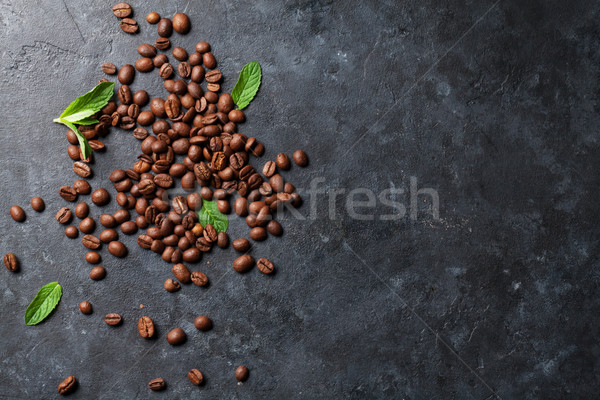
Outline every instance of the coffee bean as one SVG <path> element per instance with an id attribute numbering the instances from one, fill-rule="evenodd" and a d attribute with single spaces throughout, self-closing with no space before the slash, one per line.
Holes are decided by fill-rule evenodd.
<path id="1" fill-rule="evenodd" d="M 157 38 L 155 42 L 155 46 L 157 49 L 164 50 L 168 49 L 170 46 L 170 40 L 167 38 Z M 167 62 L 164 58 L 162 58 L 158 60 L 160 61 L 161 65 Z M 155 65 L 156 67 L 156 62 Z"/>
<path id="2" fill-rule="evenodd" d="M 70 393 L 76 388 L 77 384 L 76 378 L 73 376 L 69 376 L 64 380 L 60 383 L 57 390 L 60 395 L 66 395 Z"/>
<path id="3" fill-rule="evenodd" d="M 226 232 L 221 232 L 218 234 L 217 241 L 217 246 L 222 249 L 227 248 L 227 247 L 229 243 L 229 238 Z"/>
<path id="4" fill-rule="evenodd" d="M 87 234 L 82 237 L 82 244 L 86 247 L 92 250 L 100 249 L 101 245 L 101 241 L 96 236 L 88 234 Z"/>
<path id="5" fill-rule="evenodd" d="M 98 206 L 103 206 L 109 203 L 110 201 L 110 196 L 107 190 L 103 188 L 99 188 L 94 191 L 91 196 L 91 199 L 94 204 Z"/>
<path id="6" fill-rule="evenodd" d="M 283 232 L 282 226 L 279 222 L 275 220 L 270 220 L 266 226 L 267 231 L 271 234 L 275 236 L 281 236 Z"/>
<path id="7" fill-rule="evenodd" d="M 121 3 L 116 4 L 112 9 L 115 16 L 119 18 L 124 18 L 129 17 L 132 13 L 132 8 L 129 4 L 124 2 L 119 2 Z"/>
<path id="8" fill-rule="evenodd" d="M 132 102 L 132 93 L 130 87 L 127 85 L 122 85 L 118 90 L 118 97 L 119 101 L 123 104 L 128 105 Z"/>
<path id="9" fill-rule="evenodd" d="M 245 117 L 243 112 L 240 110 L 233 110 L 229 112 L 228 115 L 229 120 L 235 123 L 241 123 L 245 121 Z"/>
<path id="10" fill-rule="evenodd" d="M 106 275 L 106 271 L 104 267 L 100 266 L 95 266 L 97 267 L 92 268 L 89 275 L 92 280 L 100 280 L 104 279 Z"/>
<path id="11" fill-rule="evenodd" d="M 110 243 L 111 241 L 115 241 L 118 239 L 118 235 L 117 231 L 111 228 L 108 228 L 101 232 L 99 236 L 100 240 L 104 243 Z"/>
<path id="12" fill-rule="evenodd" d="M 188 372 L 188 378 L 191 382 L 193 384 L 197 386 L 199 386 L 203 384 L 203 376 L 201 372 L 197 369 L 193 369 Z"/>
<path id="13" fill-rule="evenodd" d="M 160 391 L 165 389 L 166 388 L 166 384 L 163 378 L 157 378 L 152 380 L 151 380 L 148 385 L 151 390 L 156 391 Z"/>
<path id="14" fill-rule="evenodd" d="M 172 177 L 170 175 L 166 174 L 157 174 L 154 179 L 154 183 L 158 186 L 162 188 L 169 188 L 173 185 L 174 181 Z M 167 206 L 168 208 L 168 203 Z"/>
<path id="15" fill-rule="evenodd" d="M 182 215 L 187 213 L 189 209 L 188 210 L 188 206 L 186 198 L 182 196 L 176 196 L 172 201 L 171 205 L 173 209 L 177 214 Z"/>
<path id="16" fill-rule="evenodd" d="M 13 219 L 17 222 L 22 222 L 26 219 L 26 215 L 24 211 L 20 206 L 16 205 L 15 205 L 10 208 L 10 214 Z"/>
<path id="17" fill-rule="evenodd" d="M 78 237 L 79 232 L 77 228 L 74 226 L 67 226 L 69 227 L 65 228 L 65 235 L 69 238 L 73 239 Z"/>
<path id="18" fill-rule="evenodd" d="M 134 129 L 133 134 L 134 138 L 138 139 L 139 140 L 143 140 L 147 138 L 148 136 L 148 131 L 143 128 L 139 127 Z M 138 122 L 142 125 L 146 126 L 145 122 L 146 122 L 147 115 L 143 113 L 147 113 L 149 111 L 143 111 L 138 118 Z M 143 118 L 142 114 L 144 114 Z M 139 120 L 141 119 L 142 121 Z"/>
<path id="19" fill-rule="evenodd" d="M 180 345 L 184 343 L 186 341 L 187 337 L 183 329 L 179 328 L 176 328 L 167 333 L 167 340 L 169 344 L 174 345 Z"/>
<path id="20" fill-rule="evenodd" d="M 202 256 L 202 252 L 197 248 L 196 247 L 193 247 L 189 248 L 183 252 L 182 257 L 185 262 L 192 263 L 196 263 L 200 260 Z"/>
<path id="21" fill-rule="evenodd" d="M 79 226 L 79 230 L 84 233 L 88 234 L 93 232 L 95 228 L 95 222 L 93 218 L 89 217 L 85 217 L 80 223 Z M 76 209 L 76 214 L 77 212 L 77 207 Z"/>
<path id="22" fill-rule="evenodd" d="M 91 303 L 88 301 L 83 301 L 79 304 L 79 308 L 82 313 L 86 315 L 92 314 L 93 310 Z"/>
<path id="23" fill-rule="evenodd" d="M 139 28 L 138 24 L 136 23 L 138 22 L 133 19 L 129 18 L 125 18 L 121 21 L 120 25 L 122 30 L 127 33 L 132 34 L 137 32 Z"/>
<path id="24" fill-rule="evenodd" d="M 195 45 L 196 52 L 200 53 L 202 54 L 211 51 L 211 48 L 209 43 L 205 42 L 200 42 Z"/>
<path id="25" fill-rule="evenodd" d="M 138 59 L 135 63 L 135 67 L 138 71 L 143 72 L 149 72 L 153 70 L 154 68 L 153 60 L 147 57 L 143 57 Z"/>
<path id="26" fill-rule="evenodd" d="M 120 69 L 118 73 L 118 79 L 121 84 L 125 85 L 129 85 L 133 82 L 135 74 L 135 69 L 132 65 L 128 64 L 124 64 Z"/>
<path id="27" fill-rule="evenodd" d="M 190 31 L 191 25 L 189 18 L 186 14 L 180 13 L 176 13 L 173 18 L 172 24 L 175 31 L 180 34 L 186 34 Z"/>
<path id="28" fill-rule="evenodd" d="M 117 69 L 115 65 L 109 62 L 105 62 L 107 63 L 103 63 L 101 68 L 104 73 L 109 75 L 113 75 L 117 73 Z"/>
<path id="29" fill-rule="evenodd" d="M 173 29 L 172 21 L 168 18 L 161 18 L 161 19 L 158 24 L 157 31 L 158 35 L 161 37 L 169 37 L 172 35 Z"/>
<path id="30" fill-rule="evenodd" d="M 151 318 L 147 316 L 142 316 L 139 320 L 138 325 L 138 329 L 139 333 L 142 338 L 152 338 L 154 334 L 155 330 L 153 322 Z"/>
<path id="31" fill-rule="evenodd" d="M 127 249 L 123 243 L 119 241 L 113 241 L 109 243 L 108 248 L 109 253 L 116 257 L 121 258 L 125 257 L 127 254 Z"/>
<path id="32" fill-rule="evenodd" d="M 184 48 L 180 47 L 174 47 L 172 51 L 173 57 L 179 61 L 186 61 L 188 58 L 188 54 L 186 50 Z"/>
<path id="33" fill-rule="evenodd" d="M 75 173 L 83 178 L 87 178 L 91 176 L 92 175 L 92 171 L 89 165 L 80 161 L 76 161 L 73 165 L 73 170 Z"/>
<path id="34" fill-rule="evenodd" d="M 173 119 L 179 116 L 181 111 L 181 106 L 179 102 L 172 99 L 168 99 L 164 104 L 165 110 L 166 115 L 171 119 Z"/>
<path id="35" fill-rule="evenodd" d="M 208 277 L 203 273 L 199 271 L 193 271 L 191 274 L 191 279 L 194 284 L 198 286 L 206 286 L 208 283 Z"/>
<path id="36" fill-rule="evenodd" d="M 110 313 L 106 315 L 104 319 L 105 323 L 111 326 L 116 326 L 122 323 L 122 317 L 120 314 L 116 313 Z"/>
<path id="37" fill-rule="evenodd" d="M 272 188 L 275 193 L 283 192 L 284 188 L 284 181 L 281 175 L 279 174 L 274 174 L 269 180 L 269 182 Z"/>
<path id="38" fill-rule="evenodd" d="M 305 167 L 308 163 L 308 158 L 305 152 L 301 150 L 298 150 L 293 153 L 293 159 L 296 164 L 301 167 Z"/>
<path id="39" fill-rule="evenodd" d="M 247 238 L 239 238 L 237 239 L 236 239 L 232 242 L 232 246 L 236 251 L 241 252 L 246 252 L 250 249 L 251 245 Z"/>
<path id="40" fill-rule="evenodd" d="M 66 207 L 60 208 L 56 215 L 56 219 L 59 223 L 63 224 L 67 224 L 71 219 L 72 217 L 72 213 L 70 209 Z"/>
<path id="41" fill-rule="evenodd" d="M 276 162 L 278 167 L 283 170 L 287 170 L 291 167 L 291 163 L 289 157 L 284 153 L 280 153 L 277 155 Z"/>
<path id="42" fill-rule="evenodd" d="M 216 241 L 217 240 L 217 236 L 218 234 L 215 229 L 211 224 L 207 224 L 204 228 L 203 235 L 206 240 L 210 243 L 212 243 Z"/>
<path id="43" fill-rule="evenodd" d="M 156 12 L 150 12 L 147 16 L 146 18 L 147 22 L 151 24 L 155 24 L 159 22 L 160 18 L 160 15 Z"/>
<path id="44" fill-rule="evenodd" d="M 143 57 L 148 58 L 154 58 L 157 54 L 157 49 L 153 46 L 151 44 L 145 43 L 138 46 L 137 50 L 139 54 Z"/>
<path id="45" fill-rule="evenodd" d="M 104 143 L 98 140 L 89 140 L 88 142 L 93 151 L 96 152 L 104 150 L 105 146 Z M 102 124 L 98 124 L 97 126 L 101 125 Z"/>
<path id="46" fill-rule="evenodd" d="M 100 254 L 94 251 L 89 251 L 91 252 L 87 252 L 85 258 L 88 263 L 93 264 L 97 264 L 101 262 L 101 258 Z"/>
<path id="47" fill-rule="evenodd" d="M 171 278 L 169 278 L 165 281 L 164 286 L 164 288 L 169 292 L 175 292 L 181 289 L 181 286 L 178 281 Z"/>
<path id="48" fill-rule="evenodd" d="M 265 229 L 262 227 L 258 226 L 253 228 L 252 228 L 249 235 L 251 239 L 252 239 L 256 241 L 264 241 L 267 237 L 267 233 Z"/>
<path id="49" fill-rule="evenodd" d="M 249 271 L 253 266 L 254 265 L 254 261 L 253 257 L 247 254 L 244 254 L 236 259 L 233 263 L 233 267 L 236 272 L 240 272 L 241 273 Z"/>
<path id="50" fill-rule="evenodd" d="M 65 200 L 71 202 L 75 201 L 77 198 L 77 192 L 72 187 L 68 186 L 61 186 L 59 189 L 59 195 Z"/>
<path id="51" fill-rule="evenodd" d="M 195 318 L 194 322 L 195 328 L 201 331 L 207 331 L 211 329 L 213 325 L 211 320 L 209 317 L 205 316 L 202 315 Z"/>
<path id="52" fill-rule="evenodd" d="M 259 258 L 257 262 L 257 266 L 260 271 L 261 272 L 265 274 L 269 274 L 273 272 L 274 268 L 274 266 L 272 262 L 266 258 L 262 257 L 264 258 Z"/>
<path id="53" fill-rule="evenodd" d="M 85 195 L 91 193 L 91 187 L 90 185 L 87 181 L 80 179 L 78 180 L 77 180 L 73 183 L 73 187 L 78 194 Z"/>
<path id="54" fill-rule="evenodd" d="M 241 365 L 236 368 L 235 373 L 235 378 L 239 381 L 244 381 L 248 379 L 249 375 L 249 371 L 247 367 L 243 365 Z"/>
<path id="55" fill-rule="evenodd" d="M 247 215 L 248 215 L 248 202 L 246 198 L 242 197 L 237 197 L 234 203 L 234 210 L 236 214 L 243 217 Z"/>
<path id="56" fill-rule="evenodd" d="M 215 68 L 217 64 L 216 60 L 214 56 L 211 52 L 207 52 L 203 54 L 203 63 L 206 68 L 213 69 Z"/>
<path id="57" fill-rule="evenodd" d="M 191 276 L 190 272 L 186 266 L 182 264 L 178 263 L 180 264 L 175 264 L 172 269 L 172 271 L 174 275 L 180 282 L 185 283 L 189 283 L 191 280 Z"/>
<path id="58" fill-rule="evenodd" d="M 117 224 L 115 219 L 113 215 L 107 214 L 102 214 L 99 219 L 101 224 L 102 225 L 107 228 L 114 228 Z"/>
<path id="59" fill-rule="evenodd" d="M 179 64 L 178 69 L 178 74 L 183 78 L 187 78 L 190 76 L 191 72 L 191 68 L 189 63 L 185 61 L 184 61 Z M 183 92 L 187 91 L 187 84 L 184 89 L 183 87 L 179 90 L 175 89 L 177 94 L 181 94 L 181 92 Z"/>
<path id="60" fill-rule="evenodd" d="M 44 211 L 45 207 L 45 205 L 44 200 L 40 197 L 33 197 L 30 202 L 32 209 L 37 212 L 41 212 Z"/>
<path id="61" fill-rule="evenodd" d="M 122 223 L 120 227 L 123 234 L 127 235 L 131 235 L 136 233 L 138 229 L 137 224 L 133 221 L 127 221 L 123 223 Z"/>
<path id="62" fill-rule="evenodd" d="M 6 255 L 5 253 L 3 260 L 6 267 L 9 271 L 14 272 L 18 271 L 19 267 L 19 263 L 17 258 L 15 254 L 13 253 L 7 253 Z"/>

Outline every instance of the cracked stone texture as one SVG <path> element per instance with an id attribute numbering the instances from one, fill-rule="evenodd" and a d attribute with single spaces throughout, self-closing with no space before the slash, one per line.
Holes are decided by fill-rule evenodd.
<path id="1" fill-rule="evenodd" d="M 16 275 L 3 270 L 0 282 L 0 381 L 3 398 L 57 398 L 57 383 L 72 373 L 81 382 L 72 399 L 197 398 L 383 398 L 530 399 L 595 398 L 599 389 L 598 272 L 600 169 L 598 96 L 600 69 L 598 3 L 590 1 L 482 1 L 213 1 L 131 2 L 142 31 L 134 37 L 123 33 L 108 1 L 1 1 L 0 6 L 1 69 L 0 199 L 1 253 L 16 252 L 23 269 Z M 155 30 L 143 18 L 151 10 L 166 16 L 185 10 L 194 27 L 188 36 L 173 35 L 174 43 L 190 49 L 197 41 L 210 41 L 225 78 L 223 89 L 230 91 L 243 64 L 257 59 L 263 67 L 263 86 L 248 110 L 242 133 L 260 138 L 268 150 L 258 166 L 278 153 L 306 149 L 311 165 L 284 173 L 304 194 L 313 179 L 323 178 L 315 207 L 306 193 L 301 221 L 288 214 L 284 219 L 285 236 L 256 244 L 252 254 L 271 258 L 278 272 L 270 278 L 254 270 L 243 276 L 230 271 L 235 251 L 212 251 L 198 266 L 213 282 L 207 289 L 185 285 L 176 295 L 161 288 L 171 266 L 135 245 L 135 237 L 122 237 L 131 254 L 123 261 L 101 252 L 108 275 L 102 282 L 91 282 L 80 241 L 67 239 L 53 215 L 65 204 L 56 189 L 75 180 L 66 151 L 65 128 L 51 122 L 70 102 L 101 79 L 100 63 L 134 63 L 138 44 L 155 41 Z M 115 193 L 107 178 L 113 168 L 131 166 L 140 145 L 129 133 L 115 129 L 104 139 L 108 150 L 95 158 L 93 188 L 105 186 Z M 53 316 L 39 326 L 27 327 L 22 320 L 25 308 L 43 283 L 60 281 L 65 293 Z M 356 212 L 374 215 L 374 220 L 354 219 L 346 206 L 347 199 L 367 200 L 358 189 L 403 191 Z M 431 216 L 431 196 L 419 195 L 417 220 L 410 219 L 410 177 L 416 177 L 419 188 L 435 188 L 441 201 L 439 221 Z M 152 96 L 165 96 L 156 72 L 137 75 L 133 89 L 146 88 Z M 135 326 L 140 315 L 151 315 L 158 328 L 157 340 L 141 340 Z M 179 325 L 189 334 L 186 345 L 171 348 L 165 341 L 165 332 Z M 193 318 L 199 314 L 211 315 L 215 328 L 206 334 L 193 329 Z M 207 385 L 199 389 L 188 382 L 185 374 L 193 367 L 204 371 Z M 12 204 L 22 204 L 29 218 L 21 225 L 11 220 L 7 211 Z M 149 393 L 146 382 L 160 375 L 170 385 L 164 394 Z M 232 374 L 239 363 L 251 368 L 250 380 L 238 386 Z M 115 329 L 101 321 L 107 312 L 121 312 L 125 324 Z M 243 219 L 231 217 L 231 237 L 248 235 Z M 44 197 L 48 209 L 39 215 L 28 204 L 35 194 Z M 94 315 L 82 316 L 76 305 L 85 298 L 94 305 Z M 118 209 L 115 203 L 103 208 L 92 207 L 92 217 Z"/>

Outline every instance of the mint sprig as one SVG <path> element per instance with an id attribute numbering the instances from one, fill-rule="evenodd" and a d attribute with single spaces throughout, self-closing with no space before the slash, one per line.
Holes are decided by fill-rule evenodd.
<path id="1" fill-rule="evenodd" d="M 260 86 L 262 75 L 260 64 L 256 61 L 252 61 L 243 67 L 237 82 L 232 91 L 231 96 L 234 102 L 240 110 L 248 106 L 255 96 Z"/>
<path id="2" fill-rule="evenodd" d="M 75 125 L 93 125 L 99 121 L 90 117 L 97 113 L 107 104 L 114 94 L 114 82 L 102 82 L 89 92 L 75 99 L 63 112 L 59 117 L 53 120 L 53 122 L 64 124 L 72 130 L 77 136 L 82 154 L 85 160 L 91 155 L 92 150 L 88 143 L 86 138 L 80 132 Z"/>
<path id="3" fill-rule="evenodd" d="M 200 224 L 204 227 L 208 224 L 212 225 L 217 232 L 226 232 L 228 227 L 228 220 L 227 216 L 221 213 L 218 209 L 216 201 L 203 200 L 203 206 L 200 211 L 197 212 L 199 219 Z"/>
<path id="4" fill-rule="evenodd" d="M 59 302 L 62 295 L 62 287 L 56 282 L 52 282 L 42 287 L 27 308 L 25 314 L 25 323 L 28 325 L 35 325 L 41 322 L 49 315 Z"/>

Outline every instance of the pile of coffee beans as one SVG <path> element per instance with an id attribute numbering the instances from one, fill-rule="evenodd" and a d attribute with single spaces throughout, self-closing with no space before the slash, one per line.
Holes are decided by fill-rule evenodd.
<path id="1" fill-rule="evenodd" d="M 164 283 L 165 291 L 173 293 L 179 291 L 183 284 L 207 285 L 210 279 L 201 271 L 190 271 L 187 265 L 195 264 L 214 248 L 229 248 L 229 235 L 210 224 L 202 225 L 197 213 L 206 201 L 214 201 L 222 214 L 234 213 L 246 220 L 250 240 L 259 242 L 283 234 L 283 228 L 276 218 L 287 207 L 299 207 L 303 202 L 294 185 L 280 174 L 291 169 L 292 161 L 301 168 L 309 164 L 305 151 L 297 150 L 290 157 L 283 152 L 257 169 L 251 162 L 264 154 L 264 145 L 256 138 L 241 133 L 240 128 L 246 119 L 243 111 L 236 109 L 231 94 L 222 91 L 223 73 L 219 70 L 209 43 L 200 41 L 189 51 L 170 42 L 173 32 L 186 35 L 192 27 L 187 15 L 178 12 L 171 20 L 151 11 L 146 18 L 148 23 L 157 25 L 157 38 L 153 44 L 143 43 L 136 48 L 140 56 L 135 62 L 118 67 L 109 61 L 101 65 L 103 74 L 116 76 L 119 83 L 116 99 L 110 101 L 96 116 L 97 124 L 77 127 L 89 142 L 94 153 L 84 160 L 73 130 L 67 130 L 67 154 L 73 161 L 73 172 L 81 178 L 59 188 L 58 193 L 65 201 L 76 204 L 73 209 L 63 206 L 56 214 L 56 220 L 65 226 L 65 236 L 74 239 L 81 235 L 81 243 L 88 250 L 84 259 L 93 266 L 89 275 L 95 282 L 104 279 L 107 273 L 99 253 L 105 244 L 109 253 L 118 258 L 127 257 L 128 249 L 119 239 L 119 235 L 137 235 L 138 246 L 157 254 L 172 267 L 172 275 Z M 109 133 L 111 126 L 132 132 L 132 137 L 140 141 L 140 152 L 135 161 L 123 168 L 115 169 L 108 177 L 116 192 L 114 196 L 105 188 L 93 189 L 86 179 L 93 177 L 92 158 L 107 147 L 100 139 Z M 249 239 L 241 237 L 231 241 L 233 249 L 241 254 L 233 262 L 233 269 L 240 273 L 249 272 L 255 265 L 261 273 L 272 274 L 275 269 L 273 262 L 263 256 L 256 260 L 248 252 L 253 248 Z M 137 73 L 155 73 L 163 82 L 166 97 L 152 96 L 144 89 L 133 91 L 132 86 Z M 140 28 L 133 17 L 133 8 L 127 3 L 118 3 L 111 9 L 126 33 L 136 33 Z M 104 213 L 96 221 L 90 214 L 90 205 L 79 198 L 90 195 L 91 204 L 103 208 L 114 199 L 120 208 L 112 214 Z M 146 340 L 155 336 L 154 321 L 148 316 L 142 316 L 138 322 L 139 335 Z M 173 346 L 185 344 L 188 335 L 180 327 L 167 332 L 166 341 Z M 210 317 L 202 315 L 195 318 L 194 325 L 200 331 L 210 330 L 213 325 Z M 17 258 L 12 252 L 3 256 L 6 267 L 14 273 L 20 268 Z M 70 376 L 58 386 L 59 394 L 67 394 L 76 386 L 76 379 Z M 123 317 L 116 312 L 103 317 L 106 324 L 115 327 L 123 325 Z M 200 385 L 205 381 L 202 372 L 193 368 L 187 375 L 192 384 Z M 24 210 L 16 204 L 9 210 L 14 221 L 23 222 L 26 217 Z M 235 370 L 235 378 L 241 382 L 248 378 L 249 369 L 242 365 Z M 43 199 L 35 196 L 31 201 L 32 209 L 40 213 L 46 208 Z M 151 390 L 166 389 L 165 379 L 156 378 L 148 383 Z M 94 311 L 88 300 L 79 304 L 80 311 L 88 316 Z M 80 220 L 78 224 L 71 224 L 74 216 Z"/>

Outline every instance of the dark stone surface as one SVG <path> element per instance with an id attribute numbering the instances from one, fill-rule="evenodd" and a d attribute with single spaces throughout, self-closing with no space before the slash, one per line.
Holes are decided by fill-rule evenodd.
<path id="1" fill-rule="evenodd" d="M 71 398 L 388 398 L 527 399 L 594 398 L 599 390 L 598 299 L 599 194 L 598 78 L 600 71 L 598 4 L 590 1 L 464 2 L 410 1 L 294 1 L 132 2 L 142 32 L 134 37 L 122 33 L 107 1 L 5 1 L 0 2 L 2 61 L 0 128 L 1 254 L 12 251 L 21 259 L 22 271 L 14 275 L 3 269 L 0 281 L 0 398 L 57 398 L 56 387 L 67 375 L 76 375 L 81 385 Z M 211 41 L 229 92 L 243 64 L 257 59 L 263 66 L 263 85 L 240 131 L 263 140 L 268 151 L 258 165 L 280 153 L 305 148 L 311 161 L 307 169 L 293 168 L 284 177 L 305 190 L 314 178 L 325 178 L 319 206 L 303 205 L 304 220 L 284 219 L 285 236 L 255 245 L 254 256 L 268 256 L 278 267 L 275 277 L 262 276 L 256 269 L 243 276 L 230 271 L 234 250 L 210 252 L 199 265 L 213 283 L 206 289 L 185 285 L 179 293 L 167 293 L 161 285 L 170 275 L 170 265 L 136 246 L 134 237 L 124 237 L 131 256 L 121 261 L 102 251 L 108 278 L 93 283 L 80 241 L 67 239 L 53 216 L 64 203 L 56 189 L 75 180 L 66 151 L 65 128 L 51 122 L 72 99 L 90 89 L 102 75 L 101 62 L 134 63 L 138 44 L 155 41 L 155 30 L 143 18 L 152 9 L 166 16 L 185 10 L 194 24 L 188 37 L 173 36 L 175 43 L 190 49 L 199 40 Z M 440 220 L 431 217 L 429 196 L 420 196 L 417 219 L 380 220 L 382 216 L 401 212 L 377 199 L 373 221 L 352 218 L 345 205 L 351 190 L 363 187 L 379 194 L 388 188 L 405 190 L 395 198 L 410 212 L 410 177 L 418 179 L 418 187 L 436 189 L 440 200 Z M 110 186 L 107 179 L 112 168 L 130 166 L 140 146 L 128 133 L 114 129 L 105 140 L 108 150 L 96 158 L 92 187 Z M 22 322 L 25 308 L 43 283 L 60 281 L 65 293 L 51 319 L 30 328 Z M 158 340 L 142 340 L 135 331 L 138 317 L 149 314 L 157 324 Z M 164 95 L 156 74 L 138 75 L 133 88 L 148 88 L 152 96 Z M 164 336 L 173 327 L 182 327 L 190 338 L 184 346 L 169 347 Z M 196 314 L 211 315 L 215 329 L 203 334 L 192 327 Z M 204 371 L 207 385 L 199 389 L 188 382 L 185 374 L 193 367 Z M 166 394 L 149 393 L 146 382 L 160 375 L 169 383 Z M 11 204 L 22 204 L 29 217 L 19 225 L 7 215 Z M 125 323 L 115 329 L 101 320 L 108 312 L 121 312 Z M 47 210 L 39 215 L 30 209 L 29 199 L 37 194 L 45 198 Z M 238 364 L 250 367 L 250 380 L 239 386 L 233 376 Z M 231 237 L 248 234 L 242 219 L 231 217 Z M 76 305 L 85 298 L 94 305 L 94 315 L 82 316 Z M 103 208 L 92 207 L 92 216 L 117 210 L 115 203 Z M 335 189 L 346 193 L 328 200 Z"/>

